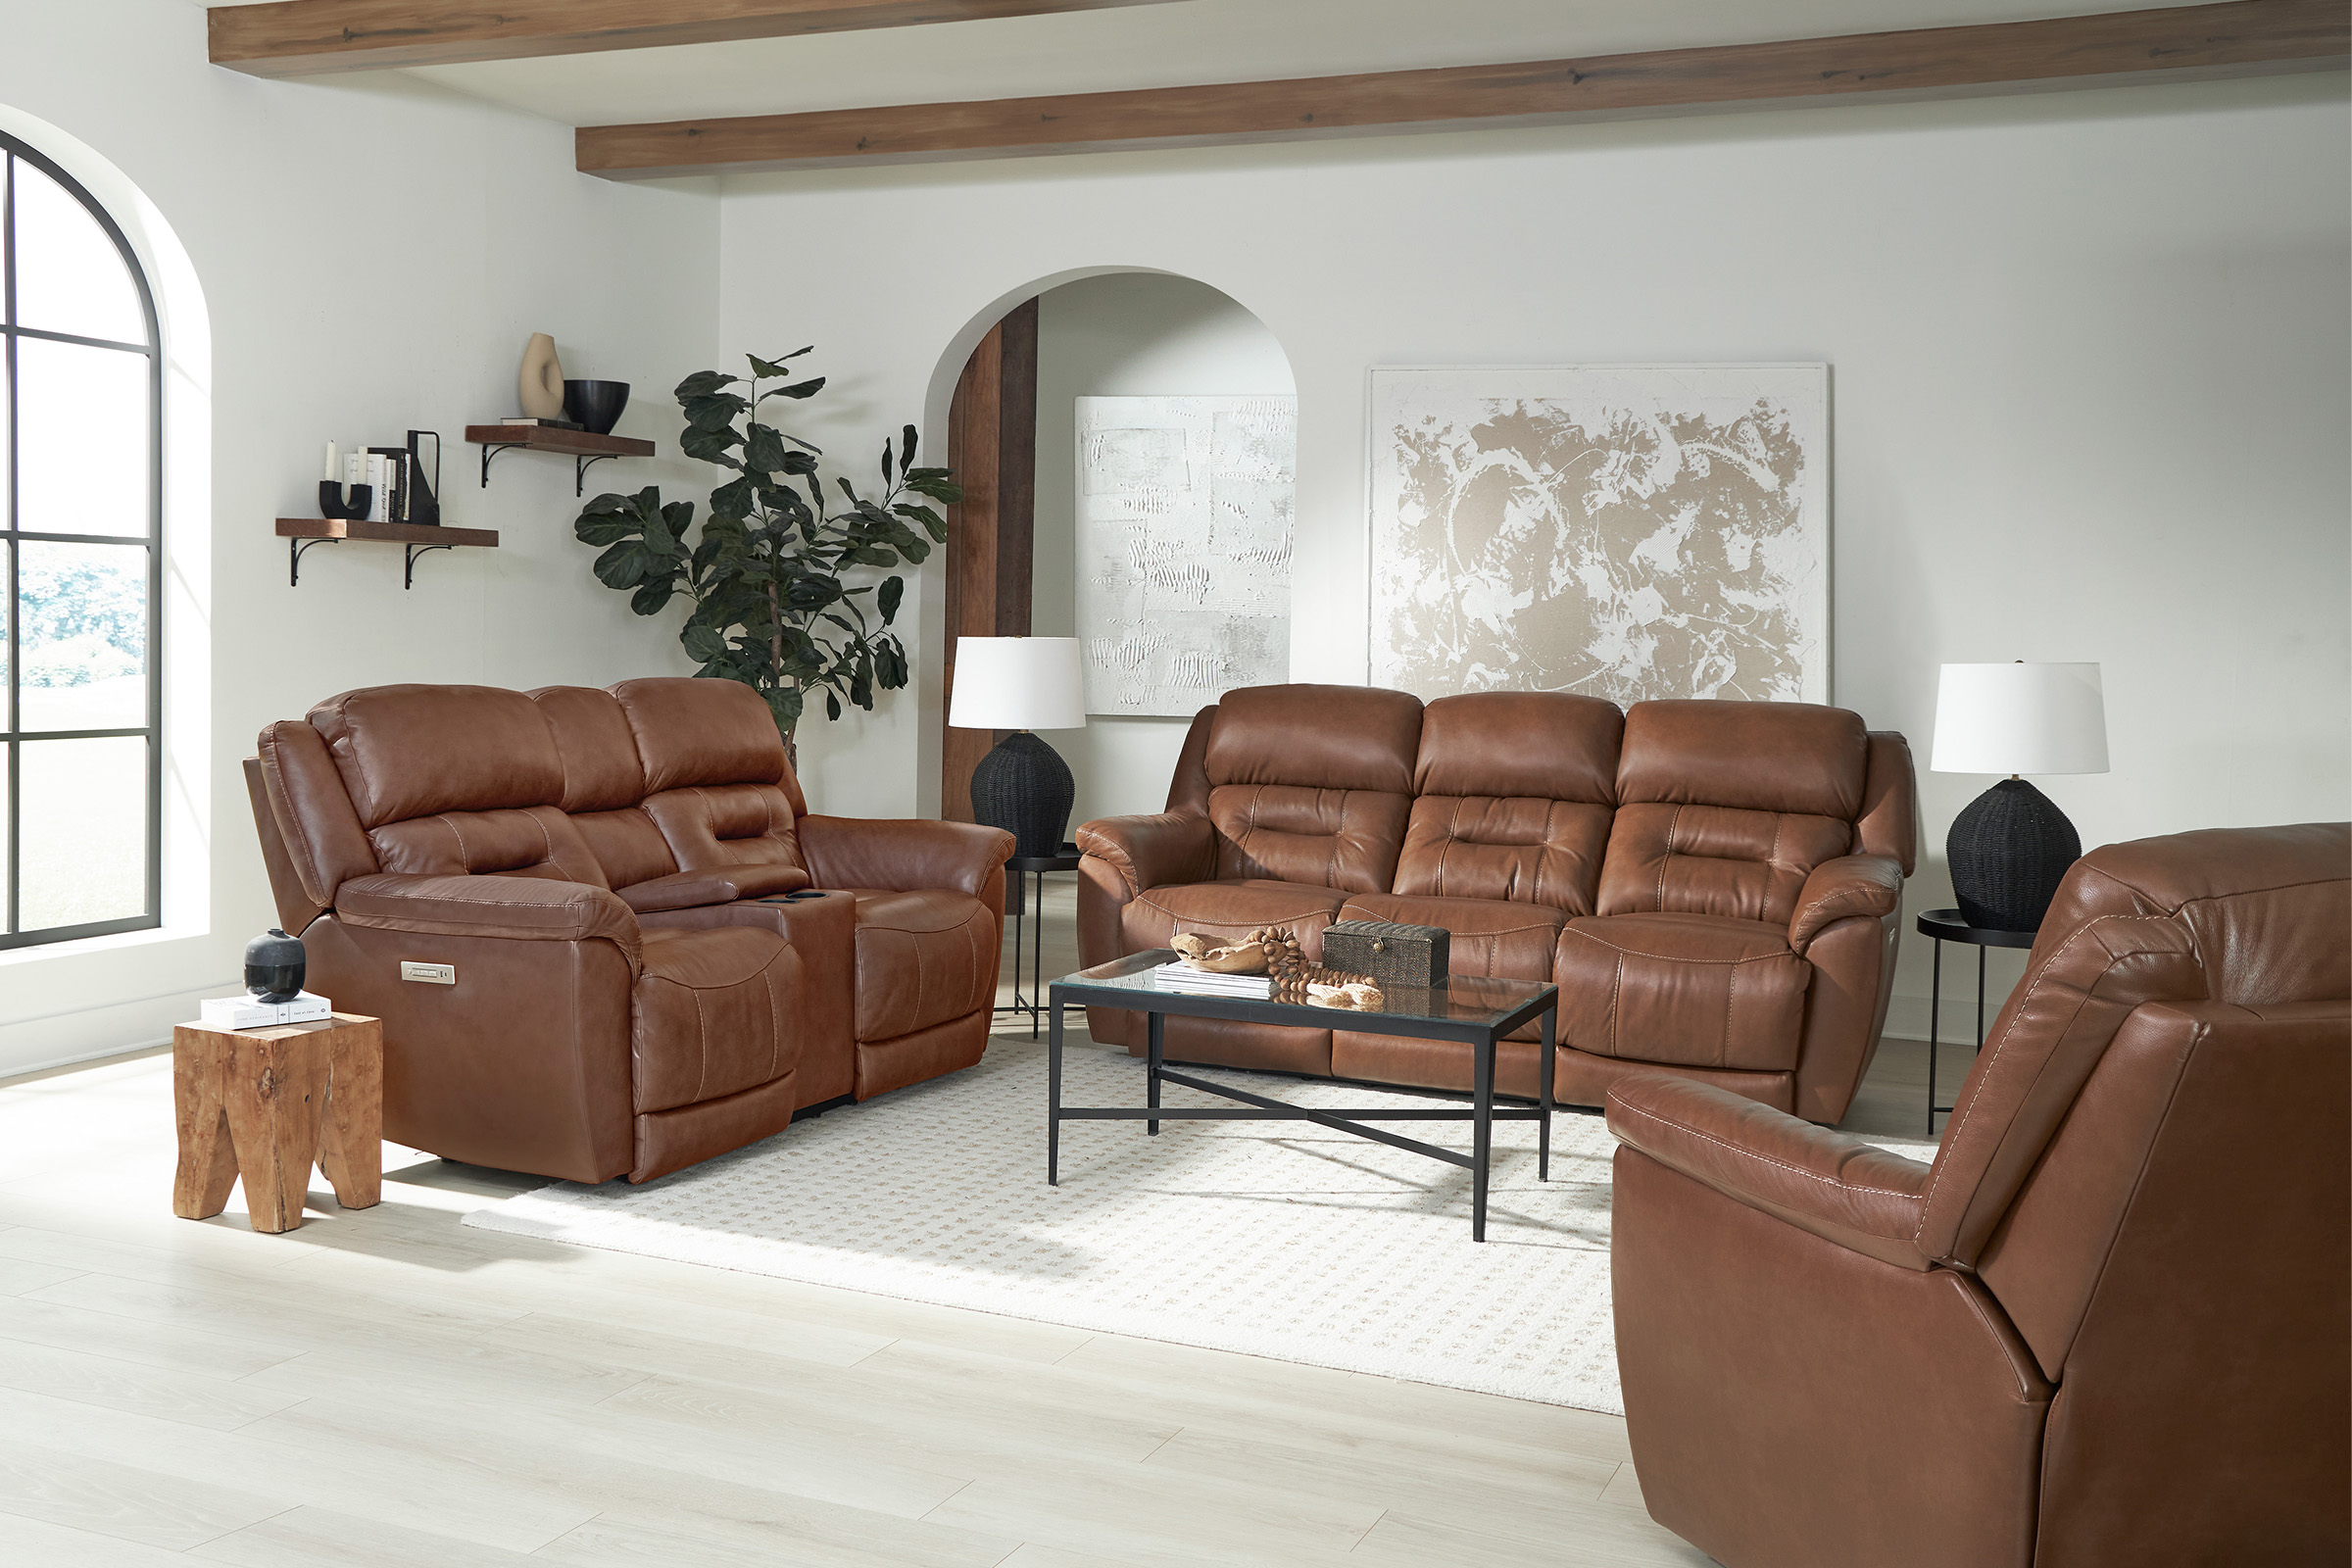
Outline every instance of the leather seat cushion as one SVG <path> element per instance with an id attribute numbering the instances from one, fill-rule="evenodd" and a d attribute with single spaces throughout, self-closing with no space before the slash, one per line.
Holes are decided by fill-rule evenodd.
<path id="1" fill-rule="evenodd" d="M 1336 918 L 1343 920 L 1379 920 L 1439 927 L 1448 931 L 1449 972 L 1456 975 L 1549 981 L 1558 935 L 1567 917 L 1565 911 L 1549 906 L 1494 900 L 1389 895 L 1357 895 L 1349 898 Z"/>
<path id="2" fill-rule="evenodd" d="M 656 929 L 642 931 L 643 971 L 636 985 L 631 1047 L 634 1107 L 640 1114 L 712 1100 L 781 1078 L 797 1067 L 804 1037 L 796 1000 L 804 984 L 801 958 L 780 934 L 745 925 L 697 930 Z"/>
<path id="3" fill-rule="evenodd" d="M 1553 978 L 1560 988 L 1560 1042 L 1594 1055 L 1667 1065 L 1779 1071 L 1795 1066 L 1810 965 L 1789 950 L 1785 929 L 1768 922 L 1673 912 L 1577 918 L 1566 923 L 1555 950 Z"/>
<path id="4" fill-rule="evenodd" d="M 909 1034 L 994 1004 L 1000 939 L 996 913 L 978 899 L 948 889 L 906 891 L 848 889 L 855 898 L 856 1038 L 860 1042 L 883 1041 Z"/>
<path id="5" fill-rule="evenodd" d="M 1195 931 L 1215 936 L 1238 938 L 1262 925 L 1290 926 L 1309 959 L 1320 959 L 1322 934 L 1349 895 L 1334 888 L 1266 880 L 1232 880 L 1152 888 L 1131 901 L 1120 910 L 1122 942 L 1128 953 L 1167 947 L 1177 933 Z"/>

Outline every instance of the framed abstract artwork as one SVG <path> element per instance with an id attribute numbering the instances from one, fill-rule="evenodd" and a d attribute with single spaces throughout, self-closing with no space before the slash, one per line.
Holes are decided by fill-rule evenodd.
<path id="1" fill-rule="evenodd" d="M 1429 698 L 1486 689 L 1563 690 L 1626 703 L 1666 697 L 1827 702 L 1830 697 L 1830 553 L 1828 366 L 1811 364 L 1374 369 L 1371 373 L 1370 681 Z"/>
<path id="2" fill-rule="evenodd" d="M 1089 714 L 1191 715 L 1230 688 L 1288 680 L 1297 400 L 1288 394 L 1236 396 L 1084 397 L 1077 399 L 1077 619 Z"/>

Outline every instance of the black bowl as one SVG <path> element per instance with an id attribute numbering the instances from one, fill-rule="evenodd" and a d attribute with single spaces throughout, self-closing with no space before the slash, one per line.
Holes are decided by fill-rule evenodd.
<path id="1" fill-rule="evenodd" d="M 617 381 L 582 379 L 564 381 L 564 414 L 592 433 L 609 434 L 621 417 L 629 399 L 630 384 Z"/>

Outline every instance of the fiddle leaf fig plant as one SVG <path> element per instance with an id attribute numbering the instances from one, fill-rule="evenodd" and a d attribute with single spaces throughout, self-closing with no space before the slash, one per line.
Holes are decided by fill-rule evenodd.
<path id="1" fill-rule="evenodd" d="M 693 501 L 664 502 L 659 487 L 593 498 L 574 523 L 577 539 L 603 549 L 593 567 L 599 581 L 629 594 L 634 613 L 653 616 L 682 594 L 694 605 L 679 637 L 702 676 L 738 680 L 761 694 L 789 747 L 811 696 L 821 693 L 827 717 L 838 720 L 847 705 L 871 711 L 876 692 L 904 688 L 910 678 L 906 650 L 893 623 L 906 595 L 902 568 L 919 566 L 947 537 L 947 521 L 933 506 L 962 499 L 948 467 L 916 467 L 917 429 L 906 424 L 897 444 L 882 442 L 879 490 L 862 494 L 846 476 L 833 477 L 839 500 L 829 502 L 818 447 L 761 419 L 769 399 L 806 403 L 826 385 L 822 375 L 795 380 L 787 363 L 810 352 L 807 347 L 774 361 L 748 355 L 749 377 L 706 370 L 687 377 L 674 391 L 685 416 L 682 450 L 737 474 L 709 493 L 707 514 L 697 529 Z"/>

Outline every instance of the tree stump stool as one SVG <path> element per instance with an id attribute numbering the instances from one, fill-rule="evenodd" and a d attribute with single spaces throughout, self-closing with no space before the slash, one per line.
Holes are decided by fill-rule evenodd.
<path id="1" fill-rule="evenodd" d="M 236 1179 L 243 1178 L 252 1230 L 277 1234 L 300 1226 L 314 1158 L 345 1208 L 370 1207 L 380 1201 L 382 1048 L 380 1019 L 337 1013 L 325 1020 L 243 1031 L 222 1031 L 192 1023 L 175 1026 L 173 1041 L 174 1098 L 179 1148 L 172 1205 L 178 1217 L 204 1219 L 222 1212 Z"/>

